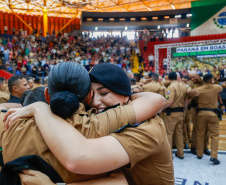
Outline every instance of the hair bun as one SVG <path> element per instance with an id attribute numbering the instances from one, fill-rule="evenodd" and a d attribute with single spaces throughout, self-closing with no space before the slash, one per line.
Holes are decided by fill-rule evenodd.
<path id="1" fill-rule="evenodd" d="M 79 102 L 78 97 L 74 94 L 70 92 L 66 91 L 60 91 L 62 92 L 57 92 L 51 97 L 50 102 L 50 107 L 52 112 L 57 115 L 64 119 L 72 116 L 75 111 L 79 108 Z"/>

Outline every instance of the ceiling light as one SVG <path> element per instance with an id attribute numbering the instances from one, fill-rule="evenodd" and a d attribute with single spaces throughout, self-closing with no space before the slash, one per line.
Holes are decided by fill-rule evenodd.
<path id="1" fill-rule="evenodd" d="M 96 32 L 98 29 L 98 27 L 95 27 Z"/>
<path id="2" fill-rule="evenodd" d="M 125 30 L 129 29 L 127 28 L 129 27 L 125 26 Z"/>
<path id="3" fill-rule="evenodd" d="M 157 20 L 159 18 L 157 17 L 152 17 L 152 19 Z"/>
<path id="4" fill-rule="evenodd" d="M 164 19 L 169 19 L 171 17 L 167 16 L 164 16 Z"/>
<path id="5" fill-rule="evenodd" d="M 181 18 L 181 15 L 175 15 L 175 18 Z"/>
<path id="6" fill-rule="evenodd" d="M 157 29 L 160 29 L 160 25 L 158 25 Z"/>
<path id="7" fill-rule="evenodd" d="M 189 27 L 189 23 L 188 24 L 187 22 L 186 27 Z"/>
<path id="8" fill-rule="evenodd" d="M 187 14 L 186 17 L 192 17 L 192 14 Z"/>
<path id="9" fill-rule="evenodd" d="M 150 11 L 152 11 L 151 8 L 146 8 Z"/>
<path id="10" fill-rule="evenodd" d="M 176 9 L 174 5 L 172 4 L 170 4 L 173 9 L 175 10 Z"/>

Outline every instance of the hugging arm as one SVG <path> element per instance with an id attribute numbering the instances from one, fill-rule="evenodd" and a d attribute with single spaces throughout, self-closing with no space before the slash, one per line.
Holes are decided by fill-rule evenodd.
<path id="1" fill-rule="evenodd" d="M 95 179 L 83 182 L 79 182 L 67 184 L 68 185 L 106 185 L 104 184 L 113 185 L 119 185 L 117 184 L 124 185 L 128 185 L 128 184 L 122 172 L 115 172 L 113 173 L 112 173 L 107 177 Z M 49 177 L 42 173 L 38 171 L 30 170 L 23 170 L 23 174 L 19 174 L 22 184 L 29 185 L 38 185 L 42 184 L 47 185 L 57 185 L 51 181 Z"/>
<path id="2" fill-rule="evenodd" d="M 5 109 L 16 108 L 20 108 L 23 106 L 21 104 L 15 103 L 1 103 L 0 105 L 0 109 Z"/>
<path id="3" fill-rule="evenodd" d="M 48 105 L 44 103 L 39 102 L 32 105 L 25 107 L 21 109 L 13 109 L 11 110 L 5 115 L 10 117 L 7 118 L 6 125 L 14 119 L 21 117 L 27 117 L 34 116 L 37 124 L 42 135 L 46 143 L 52 152 L 61 163 L 70 171 L 74 173 L 87 174 L 96 174 L 114 170 L 129 163 L 130 161 L 128 154 L 118 140 L 111 136 L 107 136 L 95 139 L 87 139 L 72 126 L 66 122 L 66 121 L 52 113 Z M 160 95 L 153 93 L 143 94 L 143 95 L 132 102 L 136 117 L 136 121 L 139 122 L 145 121 L 145 120 L 154 116 L 162 107 L 164 103 L 164 98 Z M 155 113 L 150 114 L 154 109 Z"/>

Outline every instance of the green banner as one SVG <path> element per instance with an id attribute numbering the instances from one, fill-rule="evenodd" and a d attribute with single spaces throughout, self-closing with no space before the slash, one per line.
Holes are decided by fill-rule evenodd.
<path id="1" fill-rule="evenodd" d="M 226 64 L 226 43 L 224 44 L 220 44 L 202 45 L 198 45 L 182 47 L 172 47 L 171 50 L 171 65 L 172 69 L 185 67 L 191 68 L 198 67 L 202 68 L 206 66 L 220 66 L 218 67 L 223 66 Z"/>

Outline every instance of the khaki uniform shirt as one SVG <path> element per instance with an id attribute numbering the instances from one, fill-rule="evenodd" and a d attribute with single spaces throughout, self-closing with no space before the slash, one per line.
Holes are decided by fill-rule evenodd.
<path id="1" fill-rule="evenodd" d="M 218 79 L 220 77 L 220 72 L 219 71 L 214 72 L 213 70 L 211 74 L 213 75 L 214 81 L 215 83 L 218 83 L 218 81 L 219 79 Z M 217 80 L 218 79 L 218 80 Z"/>
<path id="2" fill-rule="evenodd" d="M 199 91 L 198 104 L 198 108 L 216 109 L 218 108 L 218 94 L 223 91 L 223 89 L 220 85 L 214 84 L 204 84 L 204 85 L 198 88 L 197 87 L 197 91 Z M 209 115 L 216 116 L 216 114 L 214 112 L 210 111 L 201 111 L 200 110 L 199 115 L 207 114 L 208 113 Z"/>
<path id="3" fill-rule="evenodd" d="M 168 100 L 170 100 L 174 102 L 168 107 L 171 108 L 180 107 L 184 107 L 185 105 L 185 101 L 187 90 L 187 88 L 185 84 L 178 83 L 177 81 L 172 81 L 170 85 L 167 89 L 165 93 L 165 98 Z"/>
<path id="4" fill-rule="evenodd" d="M 194 83 L 194 82 L 190 80 L 191 81 L 187 81 L 189 82 L 187 83 L 191 89 L 193 89 L 201 86 L 205 83 L 201 80 L 199 83 Z"/>
<path id="5" fill-rule="evenodd" d="M 3 84 L 2 89 L 1 91 L 9 94 L 8 84 Z"/>
<path id="6" fill-rule="evenodd" d="M 226 88 L 226 84 L 222 84 L 220 85 L 224 88 Z"/>
<path id="7" fill-rule="evenodd" d="M 204 83 L 202 79 L 199 83 L 194 83 L 194 82 L 190 80 L 191 81 L 188 81 L 187 85 L 189 86 L 188 89 L 188 91 L 193 90 L 191 89 L 197 88 L 203 85 Z M 191 100 L 194 104 L 194 102 L 197 103 L 198 99 L 198 97 L 191 97 L 190 102 Z"/>
<path id="8" fill-rule="evenodd" d="M 164 81 L 162 81 L 162 85 L 167 88 L 170 84 L 170 81 L 168 80 Z"/>
<path id="9" fill-rule="evenodd" d="M 70 172 L 65 168 L 61 164 L 55 157 L 51 152 L 45 143 L 37 126 L 36 126 L 34 118 L 23 118 L 15 121 L 10 127 L 7 131 L 4 131 L 4 124 L 2 121 L 0 124 L 0 144 L 3 149 L 3 157 L 4 163 L 11 161 L 19 157 L 27 155 L 38 155 L 48 163 L 56 170 L 63 180 L 63 181 L 67 183 L 80 182 L 102 177 L 108 174 L 89 175 L 85 175 L 75 174 Z M 71 119 L 67 119 L 67 121 L 86 137 L 89 138 L 94 138 L 108 135 L 117 130 L 121 127 L 128 123 L 134 124 L 135 120 L 135 114 L 133 109 L 131 105 L 122 106 L 115 109 L 111 109 L 105 112 L 101 113 L 97 115 L 91 114 L 92 110 L 87 113 L 85 109 L 83 104 L 80 104 L 79 110 L 77 110 Z M 3 120 L 3 112 L 0 115 L 0 120 Z"/>
<path id="10" fill-rule="evenodd" d="M 141 83 L 145 84 L 145 83 L 147 79 L 141 79 L 140 82 Z"/>
<path id="11" fill-rule="evenodd" d="M 157 116 L 155 117 L 142 124 L 135 128 L 131 127 L 125 129 L 121 132 L 116 134 L 116 132 L 110 135 L 114 137 L 120 142 L 127 152 L 130 158 L 131 165 L 129 170 L 137 185 L 174 185 L 174 174 L 172 158 L 170 146 L 167 137 L 166 130 L 163 120 Z"/>
<path id="12" fill-rule="evenodd" d="M 33 88 L 32 89 L 32 90 L 38 87 L 43 87 L 43 85 L 41 84 L 34 84 Z"/>
<path id="13" fill-rule="evenodd" d="M 0 91 L 0 103 L 7 103 L 10 97 L 10 95 L 6 93 Z"/>
<path id="14" fill-rule="evenodd" d="M 164 94 L 163 87 L 157 82 L 153 81 L 147 84 L 143 85 L 143 87 L 142 87 L 144 92 L 152 92 L 160 94 L 164 96 Z"/>

